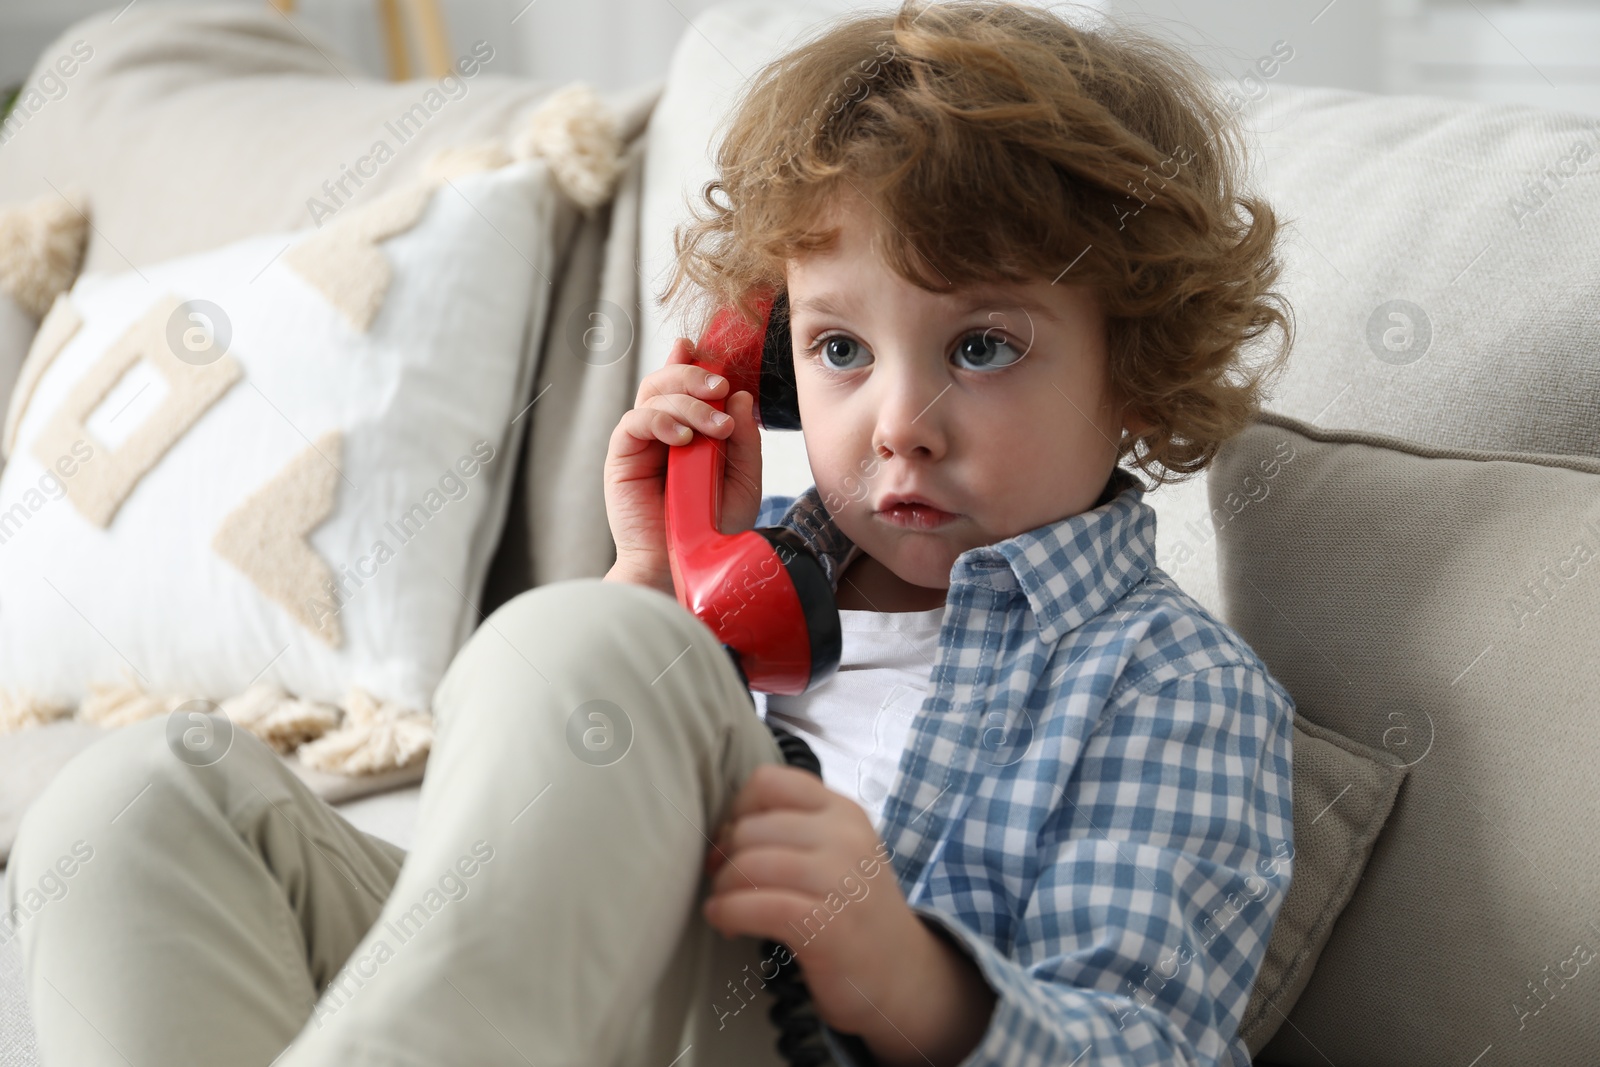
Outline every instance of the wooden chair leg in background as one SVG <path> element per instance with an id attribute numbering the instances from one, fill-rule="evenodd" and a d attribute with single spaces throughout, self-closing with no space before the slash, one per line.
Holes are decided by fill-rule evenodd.
<path id="1" fill-rule="evenodd" d="M 376 13 L 387 59 L 391 81 L 405 81 L 414 76 L 407 31 L 408 20 L 418 42 L 423 68 L 429 78 L 440 78 L 452 71 L 452 64 L 449 31 L 438 0 L 375 0 Z M 284 15 L 292 14 L 297 6 L 295 0 L 268 0 L 270 5 Z"/>

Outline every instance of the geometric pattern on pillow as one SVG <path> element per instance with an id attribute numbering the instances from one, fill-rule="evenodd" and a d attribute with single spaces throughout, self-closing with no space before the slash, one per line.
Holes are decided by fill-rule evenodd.
<path id="1" fill-rule="evenodd" d="M 223 520 L 212 542 L 213 549 L 249 577 L 264 594 L 279 604 L 304 627 L 335 650 L 341 646 L 343 637 L 338 618 L 328 603 L 334 575 L 332 569 L 308 542 L 308 533 L 333 513 L 339 483 L 342 433 L 330 429 L 294 458 Z"/>
<path id="2" fill-rule="evenodd" d="M 405 231 L 417 223 L 437 184 L 430 178 L 422 178 L 354 210 L 292 246 L 284 255 L 284 261 L 339 309 L 358 332 L 365 332 L 381 307 L 394 272 L 378 244 Z"/>
<path id="3" fill-rule="evenodd" d="M 225 352 L 208 363 L 196 364 L 178 358 L 168 338 L 168 324 L 184 301 L 171 293 L 159 299 L 106 349 L 101 359 L 77 381 L 32 445 L 32 455 L 48 469 L 73 452 L 74 446 L 92 437 L 85 423 L 111 390 L 138 361 L 144 360 L 160 374 L 169 388 L 156 409 L 114 450 L 99 442 L 96 457 L 65 482 L 68 497 L 85 519 L 104 529 L 138 483 L 216 400 L 243 377 L 241 365 Z"/>

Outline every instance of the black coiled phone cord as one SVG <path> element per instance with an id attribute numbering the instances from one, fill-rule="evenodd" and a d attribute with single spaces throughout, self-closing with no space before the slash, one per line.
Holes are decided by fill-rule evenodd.
<path id="1" fill-rule="evenodd" d="M 780 954 L 780 942 L 768 939 L 762 945 L 763 959 L 787 958 L 767 984 L 775 999 L 769 1011 L 769 1018 L 779 1032 L 777 1047 L 779 1054 L 790 1067 L 836 1067 L 837 1062 L 825 1042 L 821 1025 L 800 972 L 798 962 L 787 948 Z M 804 740 L 768 722 L 769 727 L 788 765 L 800 767 L 822 777 L 821 763 Z"/>
<path id="2" fill-rule="evenodd" d="M 784 946 L 781 955 L 788 957 L 767 984 L 774 997 L 768 1018 L 780 1033 L 775 1044 L 780 1056 L 790 1067 L 873 1067 L 876 1062 L 862 1040 L 854 1035 L 828 1036 L 817 1016 L 794 953 Z M 766 720 L 767 726 L 788 765 L 801 767 L 822 778 L 821 762 L 803 739 Z M 780 958 L 780 942 L 765 938 L 762 943 L 763 960 Z M 738 654 L 731 646 L 724 644 L 736 671 L 748 691 L 749 683 Z"/>

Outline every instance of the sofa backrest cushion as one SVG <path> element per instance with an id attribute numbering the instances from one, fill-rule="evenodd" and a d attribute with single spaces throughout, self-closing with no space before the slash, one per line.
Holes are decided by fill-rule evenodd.
<path id="1" fill-rule="evenodd" d="M 1600 275 L 1600 243 L 1585 236 L 1600 233 L 1600 118 L 1519 105 L 1497 105 L 1420 96 L 1392 96 L 1268 83 L 1269 91 L 1239 112 L 1253 157 L 1254 184 L 1282 221 L 1283 291 L 1294 310 L 1296 338 L 1288 366 L 1268 402 L 1269 409 L 1317 425 L 1399 436 L 1430 446 L 1519 453 L 1600 456 L 1600 307 L 1593 280 Z M 1147 497 L 1158 513 L 1157 562 L 1203 604 L 1216 609 L 1217 514 L 1209 512 L 1207 483 L 1217 475 L 1159 488 Z"/>

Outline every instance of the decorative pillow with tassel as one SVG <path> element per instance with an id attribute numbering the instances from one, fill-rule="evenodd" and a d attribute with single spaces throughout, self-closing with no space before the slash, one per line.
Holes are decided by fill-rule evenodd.
<path id="1" fill-rule="evenodd" d="M 435 169 L 369 203 L 350 205 L 315 230 L 257 236 L 214 251 L 114 275 L 84 275 L 48 309 L 22 370 L 0 441 L 11 458 L 0 476 L 0 733 L 71 716 L 109 728 L 172 711 L 191 699 L 216 703 L 234 723 L 319 771 L 366 776 L 420 763 L 431 745 L 430 696 L 454 653 L 480 620 L 476 600 L 503 521 L 513 465 L 506 443 L 530 398 L 526 339 L 546 318 L 559 178 L 545 159 L 526 159 L 485 171 Z"/>

